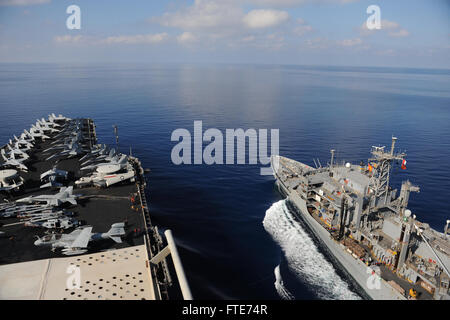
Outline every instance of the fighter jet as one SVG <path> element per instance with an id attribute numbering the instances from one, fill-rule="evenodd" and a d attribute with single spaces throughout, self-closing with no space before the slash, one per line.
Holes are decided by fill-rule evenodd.
<path id="1" fill-rule="evenodd" d="M 47 134 L 52 132 L 52 129 L 50 128 L 42 127 L 38 124 L 33 124 L 30 129 L 30 132 L 33 133 L 33 132 L 42 134 L 44 137 Z M 45 140 L 50 138 L 46 136 Z"/>
<path id="2" fill-rule="evenodd" d="M 73 205 L 77 205 L 76 199 L 82 195 L 73 195 L 73 186 L 69 187 L 62 187 L 58 193 L 54 195 L 44 195 L 32 196 L 16 200 L 16 202 L 21 203 L 44 203 L 48 205 L 55 206 L 59 206 L 65 203 L 69 203 Z"/>
<path id="3" fill-rule="evenodd" d="M 19 138 L 14 135 L 14 141 L 10 140 L 9 142 L 12 147 L 14 145 L 16 148 L 24 150 L 31 150 L 34 146 L 31 139 L 26 139 L 26 137 L 25 133 L 21 133 L 23 134 Z"/>
<path id="4" fill-rule="evenodd" d="M 55 140 L 51 143 L 51 147 L 45 150 L 44 152 L 47 152 L 58 149 L 68 149 L 72 148 L 73 145 L 76 144 L 84 146 L 86 145 L 85 140 L 86 142 L 86 139 L 82 133 L 83 132 L 69 132 L 60 137 L 55 137 Z"/>
<path id="5" fill-rule="evenodd" d="M 44 133 L 47 132 L 53 133 L 60 132 L 60 130 L 53 127 L 55 126 L 51 123 L 47 123 L 44 119 L 40 120 L 38 119 L 35 126 L 40 130 L 44 132 Z"/>
<path id="6" fill-rule="evenodd" d="M 115 184 L 127 182 L 129 181 L 134 182 L 135 180 L 135 172 L 132 165 L 128 162 L 124 164 L 117 164 L 113 165 L 109 164 L 103 164 L 99 165 L 94 173 L 89 176 L 83 177 L 74 182 L 79 187 L 84 187 L 92 185 L 100 187 L 109 187 Z"/>
<path id="7" fill-rule="evenodd" d="M 33 244 L 37 246 L 51 246 L 53 252 L 57 249 L 62 249 L 62 254 L 67 255 L 75 255 L 87 252 L 87 248 L 90 241 L 96 241 L 104 239 L 111 239 L 117 243 L 122 243 L 121 236 L 125 235 L 124 223 L 115 223 L 107 233 L 92 233 L 93 226 L 86 226 L 80 227 L 68 234 L 55 234 L 47 235 L 41 238 L 39 237 Z"/>
<path id="8" fill-rule="evenodd" d="M 28 172 L 28 168 L 23 164 L 24 159 L 15 159 L 14 152 L 12 155 L 11 153 L 11 158 L 7 158 L 5 152 L 3 148 L 1 151 L 1 154 L 4 161 L 4 163 L 0 165 L 3 167 L 11 166 L 16 168 L 25 172 Z"/>
<path id="9" fill-rule="evenodd" d="M 34 136 L 33 135 L 32 136 L 30 132 L 25 129 L 24 128 L 24 132 L 23 132 L 20 137 L 25 140 L 30 142 L 34 142 L 35 140 Z"/>
<path id="10" fill-rule="evenodd" d="M 60 180 L 67 180 L 68 175 L 67 171 L 57 169 L 55 164 L 55 166 L 51 169 L 49 170 L 42 174 L 41 174 L 40 178 L 41 182 L 48 182 L 40 186 L 41 189 L 49 187 L 61 187 L 64 185 L 61 183 L 57 181 Z"/>
<path id="11" fill-rule="evenodd" d="M 31 137 L 34 139 L 38 138 L 42 140 L 50 139 L 51 138 L 46 135 L 40 130 L 39 130 L 33 126 L 32 127 L 29 132 L 27 130 L 23 131 L 28 135 L 26 136 Z"/>
<path id="12" fill-rule="evenodd" d="M 54 218 L 48 219 L 50 218 L 44 219 L 32 219 L 24 223 L 24 226 L 31 227 L 38 227 L 50 229 L 68 229 L 80 225 L 79 221 L 75 219 L 67 217 L 63 217 L 65 218 Z"/>
<path id="13" fill-rule="evenodd" d="M 73 212 L 64 210 L 53 210 L 56 208 L 52 207 L 49 207 L 49 209 L 41 209 L 41 211 L 37 210 L 30 212 L 21 212 L 17 213 L 16 217 L 20 219 L 28 219 L 31 221 L 39 221 L 46 220 L 54 218 L 59 218 L 64 216 L 67 217 L 74 217 L 76 214 Z"/>
<path id="14" fill-rule="evenodd" d="M 64 149 L 82 140 L 77 137 L 78 136 L 73 136 L 71 137 L 64 137 L 57 139 L 56 137 L 55 139 L 51 144 L 50 142 L 51 147 L 48 148 L 43 151 L 44 153 L 52 151 L 59 149 Z"/>
<path id="15" fill-rule="evenodd" d="M 7 144 L 6 147 L 7 150 L 6 155 L 10 156 L 14 155 L 14 159 L 18 160 L 22 160 L 24 161 L 29 160 L 30 157 L 29 156 L 26 152 L 18 148 L 14 147 L 14 148 L 9 144 Z M 16 157 L 18 156 L 19 158 Z"/>
<path id="16" fill-rule="evenodd" d="M 56 118 L 53 113 L 52 115 L 49 115 L 48 120 L 46 120 L 43 118 L 42 117 L 41 122 L 44 121 L 50 126 L 52 126 L 54 128 L 60 128 L 64 126 L 66 124 L 61 124 L 55 121 Z"/>
<path id="17" fill-rule="evenodd" d="M 47 161 L 54 159 L 63 157 L 67 158 L 71 158 L 84 153 L 87 151 L 77 143 L 75 143 L 71 145 L 70 148 L 64 150 L 58 153 L 56 153 L 48 157 L 46 160 Z"/>
<path id="18" fill-rule="evenodd" d="M 31 136 L 27 130 L 23 130 L 25 131 L 17 138 L 18 137 L 14 136 L 16 142 L 18 142 L 23 145 L 25 145 L 30 148 L 30 149 L 34 147 L 34 145 L 35 139 Z"/>
<path id="19" fill-rule="evenodd" d="M 79 132 L 81 132 L 84 126 L 84 123 L 78 120 L 70 122 L 69 123 L 65 125 L 65 126 L 60 132 L 56 134 L 55 139 L 57 139 L 68 136 L 75 135 Z"/>
<path id="20" fill-rule="evenodd" d="M 125 167 L 128 162 L 128 156 L 122 154 L 120 158 L 118 154 L 110 159 L 108 158 L 104 160 L 107 162 L 102 162 L 83 167 L 79 170 L 81 171 L 90 170 L 96 170 L 99 166 L 108 165 L 118 165 L 122 167 L 122 168 Z"/>
<path id="21" fill-rule="evenodd" d="M 104 144 L 99 144 L 101 145 L 95 145 L 91 150 L 91 151 L 81 158 L 80 157 L 80 162 L 86 160 L 86 162 L 80 164 L 82 165 L 86 165 L 88 161 L 95 158 L 96 159 L 101 158 L 99 157 L 104 156 L 106 157 L 110 152 L 110 150 L 108 146 Z M 113 153 L 112 157 L 114 155 Z"/>
<path id="22" fill-rule="evenodd" d="M 62 115 L 56 116 L 53 112 L 50 116 L 49 114 L 49 121 L 54 122 L 58 121 L 62 121 L 66 122 L 71 120 L 73 119 L 65 117 Z"/>
<path id="23" fill-rule="evenodd" d="M 115 155 L 116 155 L 116 151 L 113 147 L 113 149 L 109 149 L 109 148 L 105 146 L 105 147 L 101 149 L 97 152 L 93 153 L 92 152 L 79 160 L 81 161 L 85 161 L 81 163 L 81 166 L 85 166 L 90 165 L 97 163 L 104 162 L 108 162 L 113 160 Z"/>

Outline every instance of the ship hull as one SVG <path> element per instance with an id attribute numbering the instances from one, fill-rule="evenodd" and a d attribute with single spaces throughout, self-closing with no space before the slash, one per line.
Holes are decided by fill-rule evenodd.
<path id="1" fill-rule="evenodd" d="M 405 300 L 405 297 L 390 286 L 386 281 L 379 277 L 374 278 L 369 269 L 363 262 L 354 258 L 347 252 L 345 247 L 333 239 L 327 230 L 322 227 L 308 212 L 306 202 L 294 191 L 289 189 L 275 173 L 276 184 L 280 193 L 295 207 L 294 214 L 306 224 L 316 238 L 332 259 L 349 277 L 365 294 L 366 298 L 377 300 Z"/>

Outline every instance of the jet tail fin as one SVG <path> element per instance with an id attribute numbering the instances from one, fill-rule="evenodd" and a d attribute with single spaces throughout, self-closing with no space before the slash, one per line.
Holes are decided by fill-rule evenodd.
<path id="1" fill-rule="evenodd" d="M 7 162 L 7 158 L 6 158 L 4 149 L 1 149 L 1 155 L 5 162 L 6 160 Z"/>
<path id="2" fill-rule="evenodd" d="M 119 161 L 119 164 L 123 164 L 127 163 L 128 160 L 126 155 L 122 155 L 122 156 Z"/>
<path id="3" fill-rule="evenodd" d="M 110 236 L 111 239 L 117 243 L 122 243 L 122 240 L 120 236 Z"/>
<path id="4" fill-rule="evenodd" d="M 65 200 L 73 205 L 77 205 L 77 201 L 74 199 L 68 198 L 70 199 L 65 199 Z"/>
<path id="5" fill-rule="evenodd" d="M 116 223 L 112 225 L 110 230 L 107 233 L 108 237 L 110 238 L 117 243 L 122 243 L 121 236 L 125 235 L 124 224 L 125 223 Z"/>

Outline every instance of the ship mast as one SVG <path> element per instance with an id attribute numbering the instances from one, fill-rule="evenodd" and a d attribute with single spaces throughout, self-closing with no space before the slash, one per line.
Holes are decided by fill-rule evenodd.
<path id="1" fill-rule="evenodd" d="M 333 149 L 329 151 L 331 152 L 331 158 L 330 169 L 334 168 L 333 167 L 333 164 L 334 160 L 335 150 Z"/>
<path id="2" fill-rule="evenodd" d="M 389 186 L 390 174 L 392 162 L 396 160 L 399 161 L 403 161 L 406 156 L 406 153 L 394 153 L 395 145 L 397 138 L 392 136 L 392 143 L 390 152 L 386 152 L 384 147 L 377 147 L 373 146 L 371 152 L 374 157 L 369 159 L 369 162 L 375 162 L 376 164 L 374 170 L 375 171 L 370 182 L 369 186 L 373 193 L 373 206 L 376 206 L 380 204 L 387 205 Z M 380 203 L 378 203 L 379 200 L 383 201 Z"/>

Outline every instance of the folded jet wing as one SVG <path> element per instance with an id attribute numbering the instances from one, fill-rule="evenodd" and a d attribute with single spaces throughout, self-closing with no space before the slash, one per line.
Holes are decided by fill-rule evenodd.
<path id="1" fill-rule="evenodd" d="M 12 154 L 12 158 L 7 159 L 4 149 L 1 150 L 1 155 L 4 161 L 4 163 L 0 165 L 3 167 L 8 166 L 12 166 L 17 168 L 23 171 L 27 172 L 28 170 L 28 169 L 22 162 L 24 161 L 21 159 L 16 159 L 14 158 L 14 154 Z"/>
<path id="2" fill-rule="evenodd" d="M 68 246 L 66 247 L 75 248 L 87 248 L 87 246 L 91 238 L 92 231 L 93 227 L 87 227 L 85 228 L 84 228 L 75 240 Z"/>
<path id="3" fill-rule="evenodd" d="M 78 236 L 70 245 L 66 246 L 62 249 L 62 254 L 67 255 L 74 255 L 86 253 L 88 244 L 91 238 L 92 231 L 92 227 L 85 227 Z"/>
<path id="4" fill-rule="evenodd" d="M 62 187 L 58 193 L 54 195 L 44 195 L 32 196 L 16 200 L 16 202 L 23 203 L 27 203 L 44 202 L 48 205 L 55 206 L 59 206 L 59 205 L 67 202 L 73 205 L 77 205 L 76 199 L 81 195 L 73 195 L 73 186 L 69 187 Z"/>

